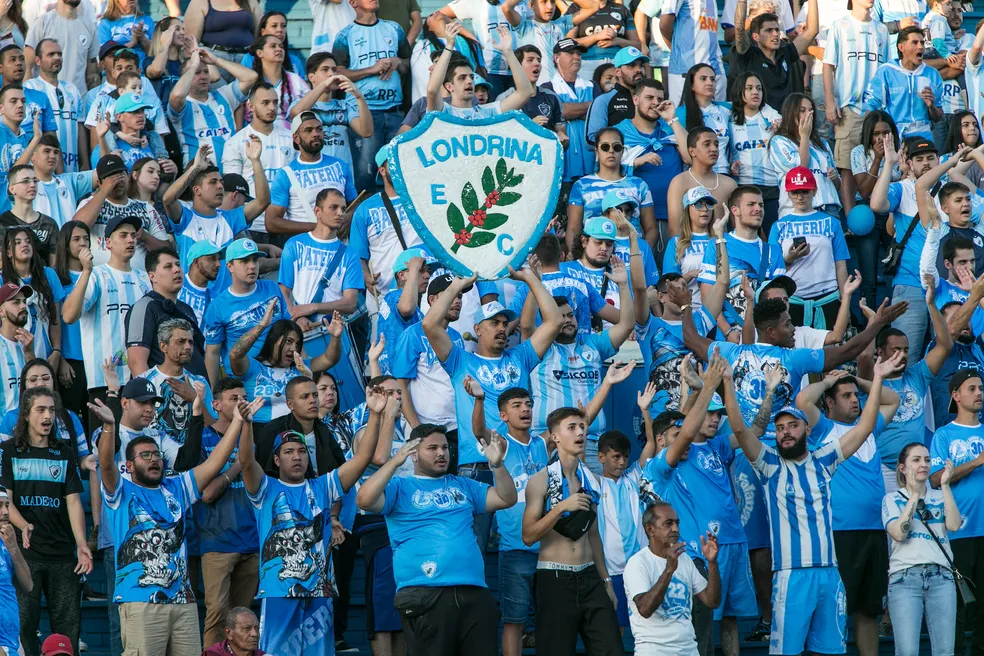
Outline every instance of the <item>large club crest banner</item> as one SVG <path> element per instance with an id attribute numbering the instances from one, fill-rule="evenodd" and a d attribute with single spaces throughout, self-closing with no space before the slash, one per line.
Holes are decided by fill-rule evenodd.
<path id="1" fill-rule="evenodd" d="M 553 132 L 536 124 L 523 113 L 514 112 L 477 120 L 465 120 L 440 112 L 431 112 L 412 130 L 398 137 L 391 148 L 388 165 L 392 180 L 412 224 L 432 254 L 456 274 L 467 277 L 476 272 L 481 279 L 497 279 L 508 275 L 508 266 L 519 268 L 545 231 L 554 211 L 559 195 L 563 170 L 563 150 Z"/>

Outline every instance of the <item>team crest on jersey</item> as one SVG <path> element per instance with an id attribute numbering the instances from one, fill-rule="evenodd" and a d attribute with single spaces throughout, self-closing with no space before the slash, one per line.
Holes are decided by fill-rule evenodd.
<path id="1" fill-rule="evenodd" d="M 61 465 L 59 464 L 51 463 L 48 468 L 50 474 L 53 479 L 58 479 L 62 471 Z"/>
<path id="2" fill-rule="evenodd" d="M 80 45 L 84 48 L 88 45 L 89 41 L 88 35 L 83 32 L 79 34 L 79 41 Z"/>
<path id="3" fill-rule="evenodd" d="M 697 460 L 700 467 L 706 471 L 719 475 L 723 473 L 723 466 L 717 454 L 701 451 L 698 456 Z"/>
<path id="4" fill-rule="evenodd" d="M 958 466 L 979 456 L 984 450 L 984 439 L 978 436 L 974 436 L 966 440 L 954 440 L 950 445 L 949 452 L 954 464 Z"/>
<path id="5" fill-rule="evenodd" d="M 421 570 L 427 578 L 432 578 L 436 574 L 437 564 L 433 561 L 424 561 L 421 565 Z"/>
<path id="6" fill-rule="evenodd" d="M 710 520 L 707 525 L 708 531 L 710 531 L 713 535 L 717 536 L 720 532 L 721 526 L 720 522 L 716 520 Z"/>
<path id="7" fill-rule="evenodd" d="M 283 157 L 288 158 L 292 156 L 294 152 L 292 148 L 285 145 L 280 147 L 280 150 Z"/>

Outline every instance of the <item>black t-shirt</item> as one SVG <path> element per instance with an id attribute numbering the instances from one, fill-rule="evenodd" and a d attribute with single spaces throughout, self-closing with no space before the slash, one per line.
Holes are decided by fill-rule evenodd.
<path id="1" fill-rule="evenodd" d="M 74 446 L 58 441 L 46 448 L 31 447 L 20 450 L 16 449 L 14 439 L 0 443 L 0 483 L 6 487 L 11 501 L 27 522 L 34 526 L 29 549 L 24 549 L 25 559 L 39 561 L 70 562 L 76 560 L 75 541 L 70 524 L 66 500 L 68 494 L 82 494 L 82 484 Z"/>
<path id="2" fill-rule="evenodd" d="M 6 248 L 5 241 L 6 231 L 15 227 L 25 226 L 31 229 L 37 238 L 36 247 L 43 261 L 47 265 L 49 261 L 49 257 L 56 250 L 59 225 L 50 217 L 41 213 L 37 221 L 29 224 L 24 222 L 10 211 L 0 214 L 0 245 Z"/>
<path id="3" fill-rule="evenodd" d="M 633 25 L 631 12 L 624 6 L 610 2 L 607 6 L 597 10 L 594 14 L 587 18 L 577 26 L 578 30 L 577 34 L 579 38 L 591 35 L 607 27 L 613 27 L 617 32 L 617 36 L 625 38 L 626 29 Z"/>
<path id="4" fill-rule="evenodd" d="M 563 116 L 562 103 L 559 97 L 552 91 L 537 87 L 535 95 L 522 106 L 521 111 L 532 119 L 542 115 L 548 118 L 546 127 L 553 129 L 556 125 L 565 123 Z M 516 89 L 509 89 L 498 96 L 496 100 L 501 101 L 513 93 Z"/>
<path id="5" fill-rule="evenodd" d="M 949 273 L 945 267 L 943 258 L 944 246 L 951 237 L 958 236 L 964 238 L 970 241 L 974 244 L 974 252 L 976 260 L 974 276 L 978 277 L 984 274 L 984 237 L 973 228 L 955 228 L 951 226 L 948 233 L 940 239 L 939 248 L 937 259 L 937 269 L 940 277 L 945 279 Z"/>
<path id="6" fill-rule="evenodd" d="M 729 101 L 735 101 L 730 95 L 734 82 L 741 73 L 748 71 L 757 74 L 762 80 L 766 103 L 777 111 L 781 110 L 782 103 L 789 94 L 796 92 L 803 92 L 803 72 L 801 61 L 795 45 L 789 42 L 783 42 L 778 51 L 775 63 L 768 59 L 757 45 L 753 45 L 744 53 L 739 54 L 737 48 L 732 48 L 728 55 L 729 70 L 728 79 Z"/>
<path id="7" fill-rule="evenodd" d="M 607 117 L 606 125 L 611 128 L 626 119 L 632 120 L 635 116 L 635 107 L 631 91 L 617 83 L 612 92 L 599 95 L 596 89 L 596 95 L 590 106 L 585 120 L 588 126 L 593 125 L 592 114 L 596 112 L 604 112 Z M 589 135 L 587 143 L 594 144 L 594 137 Z"/>
<path id="8" fill-rule="evenodd" d="M 193 330 L 194 344 L 191 361 L 184 368 L 195 375 L 207 377 L 204 359 L 205 340 L 193 309 L 182 301 L 174 302 L 153 291 L 137 301 L 126 315 L 125 319 L 127 347 L 134 346 L 142 346 L 149 349 L 148 366 L 153 367 L 161 364 L 164 360 L 157 338 L 157 330 L 161 323 L 169 319 L 186 319 L 191 325 Z"/>

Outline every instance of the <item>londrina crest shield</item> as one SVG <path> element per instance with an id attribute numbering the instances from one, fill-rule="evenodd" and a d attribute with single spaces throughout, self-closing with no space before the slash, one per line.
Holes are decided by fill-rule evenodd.
<path id="1" fill-rule="evenodd" d="M 498 279 L 507 275 L 509 266 L 519 268 L 544 233 L 551 218 L 559 195 L 563 170 L 563 150 L 553 132 L 536 124 L 524 114 L 516 111 L 488 118 L 469 120 L 438 112 L 429 112 L 416 128 L 398 137 L 391 147 L 388 165 L 394 186 L 401 198 L 411 223 L 432 254 L 456 274 L 467 277 L 474 273 L 483 279 Z"/>

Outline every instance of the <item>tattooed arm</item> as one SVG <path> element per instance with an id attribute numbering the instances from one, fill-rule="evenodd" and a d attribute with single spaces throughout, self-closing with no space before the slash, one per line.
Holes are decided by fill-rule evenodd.
<path id="1" fill-rule="evenodd" d="M 757 438 L 761 438 L 772 420 L 772 410 L 775 391 L 782 382 L 781 369 L 776 365 L 766 364 L 763 369 L 766 377 L 766 388 L 765 395 L 758 412 L 749 430 L 750 434 Z M 739 447 L 737 438 L 733 433 L 731 439 L 732 448 Z"/>
<path id="2" fill-rule="evenodd" d="M 272 322 L 273 313 L 277 304 L 277 299 L 273 299 L 269 302 L 263 318 L 258 324 L 238 339 L 229 351 L 229 360 L 231 365 L 232 373 L 237 376 L 244 376 L 249 368 L 249 362 L 248 353 L 255 343 Z"/>

